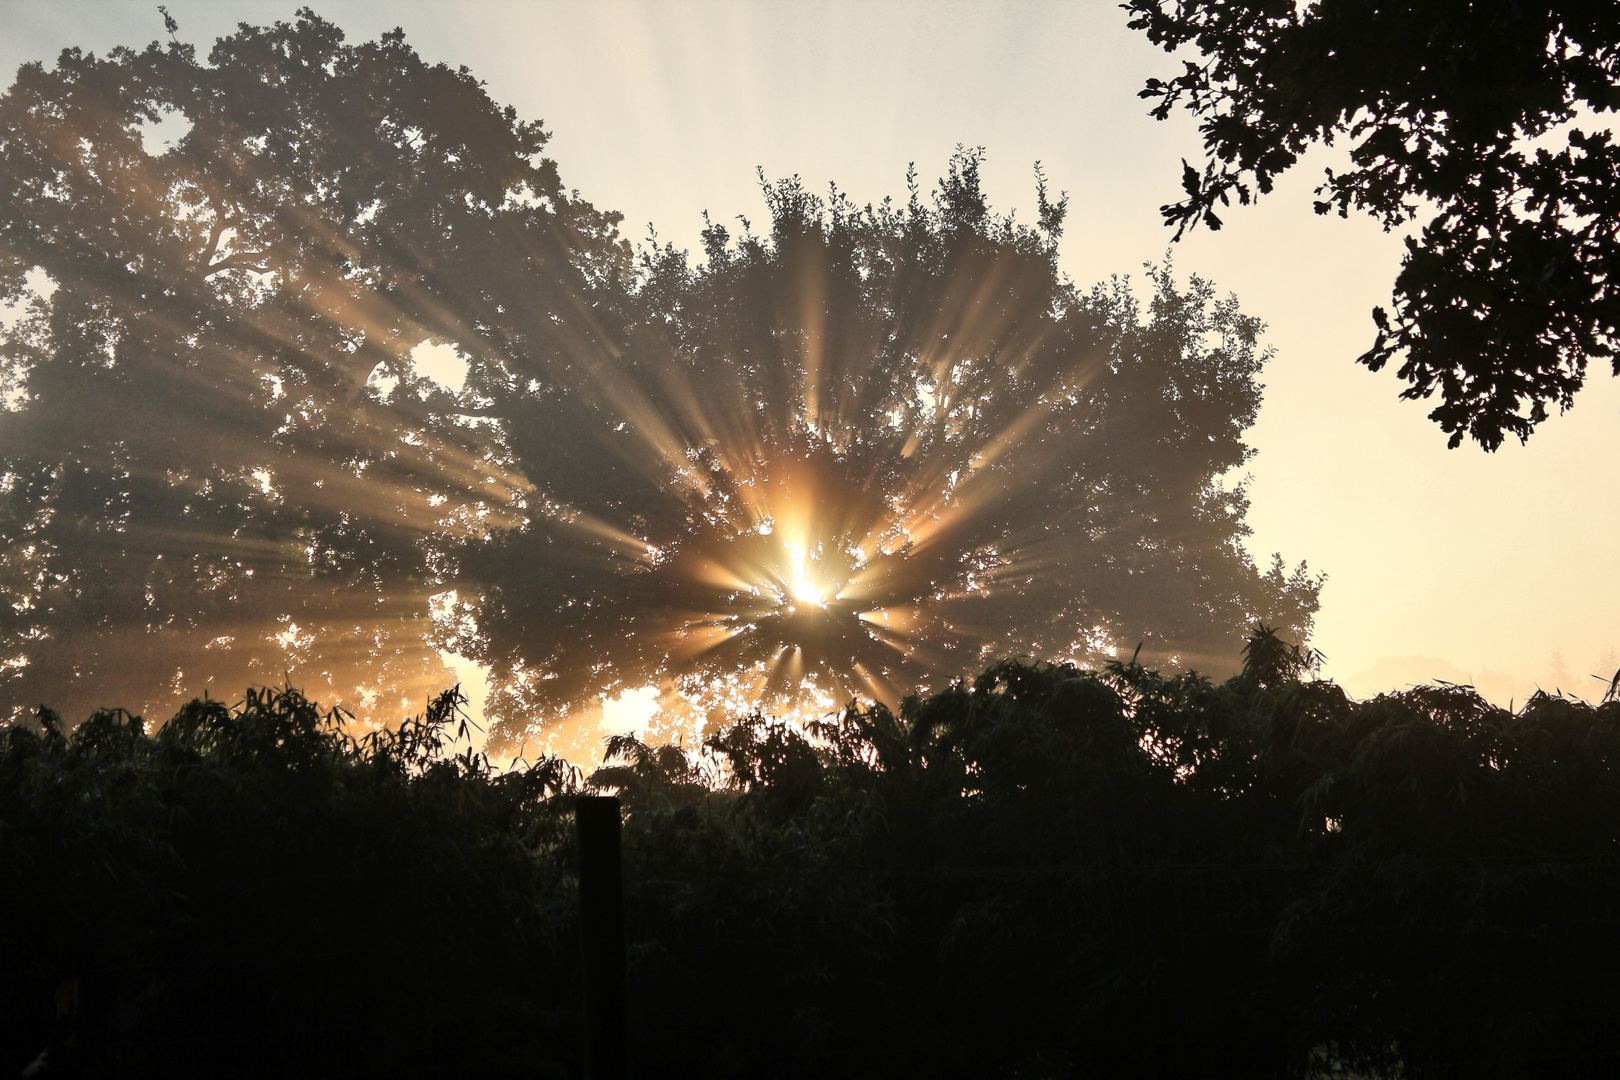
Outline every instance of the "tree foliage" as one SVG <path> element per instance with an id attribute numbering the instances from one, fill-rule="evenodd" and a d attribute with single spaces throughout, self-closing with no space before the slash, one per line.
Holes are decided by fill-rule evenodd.
<path id="1" fill-rule="evenodd" d="M 1216 1076 L 1595 1077 L 1613 1075 L 1620 884 L 1620 700 L 1597 705 L 1539 694 L 1516 712 L 1490 706 L 1466 687 L 1430 686 L 1359 703 L 1309 676 L 1312 655 L 1271 632 L 1253 637 L 1243 670 L 1224 683 L 1117 662 L 1100 669 L 1011 661 L 900 708 L 853 707 L 808 729 L 754 716 L 713 735 L 700 752 L 618 738 L 590 784 L 623 802 L 634 1061 L 647 1076 Z M 155 732 L 124 714 L 103 712 L 67 735 L 53 718 L 0 732 L 0 941 L 8 958 L 6 1051 L 17 1064 L 71 1034 L 89 1075 L 579 1075 L 578 960 L 569 816 L 577 775 L 555 760 L 497 775 L 476 755 L 449 753 L 455 697 L 393 733 L 357 739 L 296 695 L 259 693 L 234 710 L 198 701 Z M 53 994 L 68 982 L 80 1006 L 53 1023 Z"/>
<path id="2" fill-rule="evenodd" d="M 501 364 L 523 366 L 589 321 L 580 306 L 627 258 L 605 216 L 562 188 L 541 127 L 495 105 L 468 71 L 424 64 L 397 32 L 358 46 L 306 9 L 294 22 L 242 29 L 217 43 L 205 62 L 179 41 L 99 57 L 67 49 L 52 69 L 26 64 L 0 103 L 0 300 L 27 305 L 5 339 L 6 412 L 0 415 L 1 636 L 8 709 L 49 698 L 72 708 L 184 701 L 214 677 L 222 687 L 269 681 L 292 669 L 310 691 L 357 707 L 374 694 L 401 701 L 451 681 L 429 641 L 432 574 L 421 539 L 508 521 L 521 481 L 503 469 L 442 388 L 415 375 L 407 353 L 424 340 L 500 352 Z"/>
<path id="3" fill-rule="evenodd" d="M 564 941 L 573 916 L 552 851 L 561 850 L 565 822 L 546 802 L 578 786 L 574 771 L 554 759 L 495 776 L 482 755 L 450 753 L 461 698 L 449 691 L 395 729 L 357 736 L 296 692 L 252 691 L 234 710 L 212 700 L 193 701 L 155 730 L 123 710 L 101 710 L 68 733 L 55 713 L 42 709 L 38 724 L 0 728 L 0 865 L 7 960 L 3 1066 L 15 1075 L 44 1050 L 44 1076 L 468 1075 L 469 1038 L 489 1041 L 477 1055 L 481 1075 L 535 1075 L 531 1062 L 547 1060 L 547 1042 L 567 1038 L 550 1013 L 567 1007 L 578 978 Z"/>
<path id="4" fill-rule="evenodd" d="M 491 409 L 504 416 L 513 465 L 536 484 L 536 503 L 558 509 L 513 530 L 473 537 L 457 557 L 455 580 L 472 598 L 466 651 L 490 663 L 498 686 L 491 709 L 508 723 L 646 684 L 661 686 L 664 722 L 718 723 L 753 708 L 786 709 L 813 691 L 825 709 L 857 696 L 896 703 L 912 686 L 941 685 L 1003 655 L 1096 657 L 1137 644 L 1155 662 L 1230 671 L 1246 624 L 1263 617 L 1307 633 L 1320 583 L 1300 568 L 1258 570 L 1244 548 L 1244 488 L 1222 482 L 1253 454 L 1241 439 L 1260 405 L 1261 324 L 1197 277 L 1179 289 L 1168 267 L 1149 270 L 1145 305 L 1122 280 L 1081 292 L 1059 274 L 1055 251 L 1066 208 L 1039 184 L 1040 222 L 1030 227 L 993 212 L 979 184 L 980 153 L 959 151 L 930 197 L 911 178 L 906 202 L 857 207 L 837 191 L 818 199 L 796 179 L 764 184 L 770 231 L 708 225 L 700 265 L 667 245 L 646 250 L 624 348 L 585 379 L 555 381 L 547 392 L 491 390 Z"/>
<path id="5" fill-rule="evenodd" d="M 6 334 L 1 438 L 0 673 L 13 715 L 47 697 L 81 713 L 110 702 L 166 710 L 200 689 L 291 677 L 314 695 L 355 710 L 447 683 L 437 652 L 447 646 L 491 663 L 494 711 L 516 727 L 646 682 L 662 687 L 667 711 L 734 716 L 808 681 L 828 709 L 855 693 L 894 701 L 920 678 L 938 685 L 1006 652 L 1080 655 L 1143 643 L 1146 657 L 1217 669 L 1234 664 L 1244 622 L 1258 616 L 1306 630 L 1318 587 L 1302 570 L 1257 570 L 1242 549 L 1244 496 L 1220 479 L 1250 455 L 1241 438 L 1258 405 L 1259 324 L 1198 280 L 1181 289 L 1160 269 L 1144 308 L 1123 283 L 1078 292 L 1054 268 L 1066 203 L 1040 188 L 1040 219 L 1028 228 L 992 212 L 979 186 L 977 154 L 958 155 L 935 196 L 869 209 L 809 197 L 795 180 L 768 186 L 769 233 L 709 228 L 702 265 L 655 244 L 636 267 L 615 222 L 563 187 L 539 126 L 495 105 L 468 71 L 425 65 L 397 32 L 357 45 L 306 9 L 292 23 L 240 28 L 201 59 L 181 41 L 24 66 L 0 107 L 0 298 L 25 308 Z M 459 392 L 416 374 L 410 352 L 425 342 L 453 348 L 468 366 Z"/>
<path id="6" fill-rule="evenodd" d="M 1392 229 L 1431 215 L 1407 247 L 1394 288 L 1394 314 L 1374 309 L 1378 338 L 1359 361 L 1376 371 L 1398 356 L 1407 399 L 1440 398 L 1431 415 L 1457 446 L 1465 436 L 1493 450 L 1509 435 L 1525 440 L 1553 403 L 1568 409 L 1592 359 L 1615 358 L 1620 299 L 1614 269 L 1620 255 L 1620 148 L 1603 116 L 1620 106 L 1620 10 L 1606 0 L 1538 5 L 1505 0 L 1430 0 L 1395 5 L 1353 0 L 1244 2 L 1130 0 L 1131 25 L 1168 50 L 1190 45 L 1203 55 L 1172 80 L 1150 79 L 1142 96 L 1156 101 L 1152 114 L 1161 120 L 1182 104 L 1198 117 L 1209 161 L 1203 171 L 1185 166 L 1186 200 L 1163 209 L 1178 234 L 1199 221 L 1218 230 L 1216 207 L 1264 195 L 1312 144 L 1350 139 L 1350 170 L 1329 173 L 1318 190 L 1317 213 L 1365 211 Z"/>

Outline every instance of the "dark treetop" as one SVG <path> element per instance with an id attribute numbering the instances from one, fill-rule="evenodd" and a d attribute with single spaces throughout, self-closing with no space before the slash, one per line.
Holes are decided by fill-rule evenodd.
<path id="1" fill-rule="evenodd" d="M 1375 371 L 1399 356 L 1404 398 L 1441 397 L 1431 416 L 1457 446 L 1466 436 L 1493 450 L 1509 435 L 1525 440 L 1553 402 L 1566 409 L 1583 382 L 1588 358 L 1614 358 L 1620 307 L 1620 154 L 1607 121 L 1620 102 L 1620 6 L 1608 0 L 1541 5 L 1505 0 L 1419 0 L 1403 4 L 1348 0 L 1242 2 L 1130 0 L 1131 25 L 1168 50 L 1190 44 L 1204 55 L 1171 80 L 1150 79 L 1141 96 L 1158 101 L 1152 115 L 1163 120 L 1180 103 L 1198 116 L 1210 160 L 1203 171 L 1185 166 L 1186 200 L 1163 209 L 1180 233 L 1198 221 L 1219 229 L 1215 206 L 1256 199 L 1314 143 L 1350 138 L 1352 169 L 1326 173 L 1316 212 L 1363 210 L 1393 229 L 1434 212 L 1408 247 L 1394 288 L 1394 315 L 1376 307 L 1377 338 L 1359 360 Z"/>
<path id="2" fill-rule="evenodd" d="M 803 729 L 751 716 L 688 750 L 617 737 L 590 784 L 621 796 L 633 1064 L 639 1077 L 910 1078 L 1063 1077 L 1612 1079 L 1620 1063 L 1613 1022 L 1620 1000 L 1620 701 L 1597 706 L 1540 694 L 1511 713 L 1458 686 L 1425 687 L 1358 703 L 1307 675 L 1312 656 L 1260 631 L 1238 676 L 1222 684 L 1113 662 L 1100 671 L 1012 661 L 901 708 L 855 707 Z M 0 980 L 0 1069 L 13 1076 L 48 1046 L 53 1075 L 144 1077 L 580 1077 L 580 952 L 572 815 L 580 774 L 554 757 L 497 773 L 481 755 L 451 753 L 457 697 L 445 693 L 423 718 L 358 740 L 298 695 L 260 693 L 236 710 L 196 701 L 157 729 L 108 711 L 66 734 L 52 716 L 0 730 L 0 906 L 7 979 Z"/>

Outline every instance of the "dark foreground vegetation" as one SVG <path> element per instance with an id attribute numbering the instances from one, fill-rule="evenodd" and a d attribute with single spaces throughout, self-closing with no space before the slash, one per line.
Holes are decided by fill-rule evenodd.
<path id="1" fill-rule="evenodd" d="M 1099 672 L 1013 661 L 901 709 L 853 709 L 806 734 L 753 716 L 711 739 L 701 755 L 619 739 L 591 783 L 624 799 L 634 1065 L 639 1076 L 1259 1077 L 1357 1072 L 1415 1077 L 1614 1076 L 1620 1002 L 1620 701 L 1595 706 L 1540 694 L 1510 713 L 1457 686 L 1428 687 L 1360 703 L 1308 675 L 1308 657 L 1264 632 L 1251 642 L 1242 674 L 1222 684 L 1120 664 Z M 477 755 L 449 753 L 455 692 L 395 732 L 355 738 L 295 692 L 264 692 L 233 708 L 196 701 L 155 731 L 123 712 L 100 712 L 68 734 L 54 715 L 0 732 L 0 931 L 8 1076 L 52 1043 L 52 1076 L 578 1076 L 580 1020 L 570 807 L 580 774 L 556 759 L 497 774 Z"/>

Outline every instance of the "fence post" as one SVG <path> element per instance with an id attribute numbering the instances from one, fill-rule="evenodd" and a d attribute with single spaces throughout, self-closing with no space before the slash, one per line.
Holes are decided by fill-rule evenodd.
<path id="1" fill-rule="evenodd" d="M 626 953 L 620 843 L 620 806 L 616 796 L 580 796 L 576 802 L 575 819 L 579 856 L 579 896 L 582 954 L 586 1076 L 590 1080 L 624 1080 L 628 1075 L 626 1008 Z"/>

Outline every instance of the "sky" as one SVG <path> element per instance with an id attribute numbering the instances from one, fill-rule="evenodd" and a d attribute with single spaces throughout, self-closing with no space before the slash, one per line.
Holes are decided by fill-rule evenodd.
<path id="1" fill-rule="evenodd" d="M 1599 360 L 1573 410 L 1542 425 L 1526 446 L 1451 449 L 1422 402 L 1402 402 L 1392 369 L 1375 375 L 1353 362 L 1372 342 L 1371 307 L 1388 303 L 1403 241 L 1369 219 L 1314 215 L 1310 192 L 1343 150 L 1314 150 L 1255 207 L 1233 209 L 1219 233 L 1200 229 L 1173 246 L 1157 208 L 1178 198 L 1182 157 L 1201 163 L 1200 141 L 1189 117 L 1156 122 L 1136 95 L 1147 77 L 1173 74 L 1180 64 L 1125 27 L 1125 14 L 1108 0 L 1060 2 L 615 2 L 350 0 L 311 5 L 358 41 L 399 25 L 425 59 L 470 67 L 496 100 L 546 124 L 564 182 L 599 207 L 624 212 L 626 236 L 696 248 L 704 210 L 720 221 L 767 218 L 756 177 L 800 176 L 814 189 L 834 182 L 858 203 L 903 196 L 908 163 L 926 183 L 941 174 L 955 145 L 985 148 L 984 182 L 993 204 L 1034 220 L 1034 162 L 1072 199 L 1059 262 L 1081 287 L 1171 257 L 1178 276 L 1201 274 L 1265 322 L 1274 356 L 1263 375 L 1265 402 L 1250 438 L 1251 553 L 1266 562 L 1273 551 L 1328 575 L 1312 644 L 1327 656 L 1323 671 L 1358 697 L 1436 679 L 1471 683 L 1500 704 L 1557 687 L 1595 700 L 1620 650 L 1620 383 Z M 96 52 L 162 37 L 162 16 L 146 0 L 0 0 L 0 66 L 8 83 L 17 66 L 75 45 Z M 296 2 L 169 0 L 182 37 L 205 47 L 236 24 L 292 18 Z M 608 710 L 609 722 L 645 707 L 634 699 Z"/>

